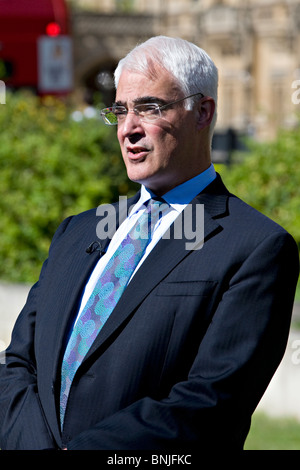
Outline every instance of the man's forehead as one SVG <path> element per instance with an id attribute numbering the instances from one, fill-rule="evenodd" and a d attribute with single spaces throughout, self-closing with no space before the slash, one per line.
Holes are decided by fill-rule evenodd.
<path id="1" fill-rule="evenodd" d="M 116 100 L 122 100 L 130 97 L 132 101 L 137 100 L 144 102 L 144 98 L 164 98 L 173 93 L 180 90 L 177 82 L 173 76 L 168 72 L 166 70 L 162 69 L 160 74 L 150 77 L 146 73 L 131 71 L 126 69 L 121 73 L 116 92 Z"/>

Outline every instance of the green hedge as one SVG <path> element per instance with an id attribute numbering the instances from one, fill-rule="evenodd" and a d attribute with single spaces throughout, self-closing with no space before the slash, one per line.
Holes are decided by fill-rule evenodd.
<path id="1" fill-rule="evenodd" d="M 219 169 L 225 183 L 230 190 L 254 207 L 281 225 L 292 234 L 300 248 L 300 134 L 299 129 L 285 131 L 281 131 L 278 135 L 277 139 L 271 142 L 259 143 L 251 141 L 247 143 L 249 149 L 249 153 L 236 154 L 232 165 L 226 168 L 221 166 Z"/>
<path id="2" fill-rule="evenodd" d="M 280 132 L 275 140 L 271 142 L 260 143 L 252 141 L 247 142 L 249 152 L 235 155 L 232 163 L 229 167 L 219 166 L 219 170 L 229 190 L 285 228 L 295 238 L 300 252 L 300 133 L 298 128 L 291 130 L 284 130 Z M 296 294 L 296 300 L 300 303 L 300 280 L 299 278 Z"/>
<path id="3" fill-rule="evenodd" d="M 60 101 L 50 98 L 43 101 L 31 94 L 17 93 L 6 96 L 6 104 L 0 106 L 0 126 L 1 130 L 0 165 L 0 279 L 21 282 L 32 282 L 36 280 L 42 263 L 46 257 L 51 239 L 59 223 L 67 216 L 97 206 L 101 203 L 117 200 L 120 194 L 127 194 L 135 191 L 134 186 L 128 180 L 117 141 L 115 128 L 106 127 L 99 119 L 84 119 L 78 123 L 71 118 L 72 110 Z"/>

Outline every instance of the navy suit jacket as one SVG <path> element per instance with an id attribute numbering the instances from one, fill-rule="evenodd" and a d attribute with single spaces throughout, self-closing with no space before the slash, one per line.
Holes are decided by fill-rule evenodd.
<path id="1" fill-rule="evenodd" d="M 70 449 L 151 449 L 167 451 L 173 449 L 241 449 L 248 432 L 251 416 L 283 356 L 287 342 L 295 288 L 299 270 L 297 245 L 285 230 L 228 192 L 219 177 L 192 201 L 193 208 L 204 203 L 204 246 L 198 250 L 187 250 L 184 229 L 182 238 L 161 239 L 137 272 L 79 368 L 71 388 L 63 432 L 59 429 L 60 366 L 68 332 L 76 314 L 83 289 L 109 238 L 100 241 L 100 249 L 85 250 L 96 238 L 96 228 L 99 220 L 94 209 L 66 219 L 56 232 L 38 282 L 31 290 L 26 304 L 15 325 L 5 364 L 0 369 L 0 448 L 5 449 L 33 449 L 60 448 L 65 445 Z"/>

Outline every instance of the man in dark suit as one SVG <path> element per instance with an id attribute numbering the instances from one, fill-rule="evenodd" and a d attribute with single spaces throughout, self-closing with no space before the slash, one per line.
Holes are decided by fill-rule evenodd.
<path id="1" fill-rule="evenodd" d="M 217 69 L 203 50 L 183 40 L 157 37 L 135 48 L 119 65 L 116 72 L 116 103 L 100 113 L 107 124 L 117 124 L 118 137 L 129 178 L 141 184 L 141 191 L 126 203 L 131 209 L 129 216 L 121 203 L 88 211 L 65 220 L 56 232 L 38 282 L 31 290 L 27 302 L 16 323 L 0 375 L 0 448 L 5 449 L 144 449 L 170 451 L 198 449 L 204 451 L 215 449 L 241 450 L 249 429 L 251 416 L 283 356 L 287 341 L 298 270 L 298 251 L 293 239 L 285 230 L 228 192 L 211 164 L 210 153 L 212 135 L 216 117 L 217 89 Z M 118 274 L 111 275 L 111 264 L 133 249 L 133 243 L 118 251 L 118 247 L 137 222 L 141 228 L 140 217 L 152 204 L 162 204 L 161 213 L 151 228 L 151 237 L 140 258 L 124 283 L 120 297 L 116 301 L 115 280 L 125 275 L 126 267 Z M 105 304 L 111 288 L 114 299 Z M 97 301 L 89 301 L 97 289 Z M 111 276 L 102 282 L 103 272 Z"/>

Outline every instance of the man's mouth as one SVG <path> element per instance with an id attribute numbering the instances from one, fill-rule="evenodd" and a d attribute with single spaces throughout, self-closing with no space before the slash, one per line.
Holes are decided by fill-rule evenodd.
<path id="1" fill-rule="evenodd" d="M 150 150 L 144 147 L 127 147 L 127 153 L 129 158 L 135 160 L 145 157 L 146 155 L 149 151 Z"/>

